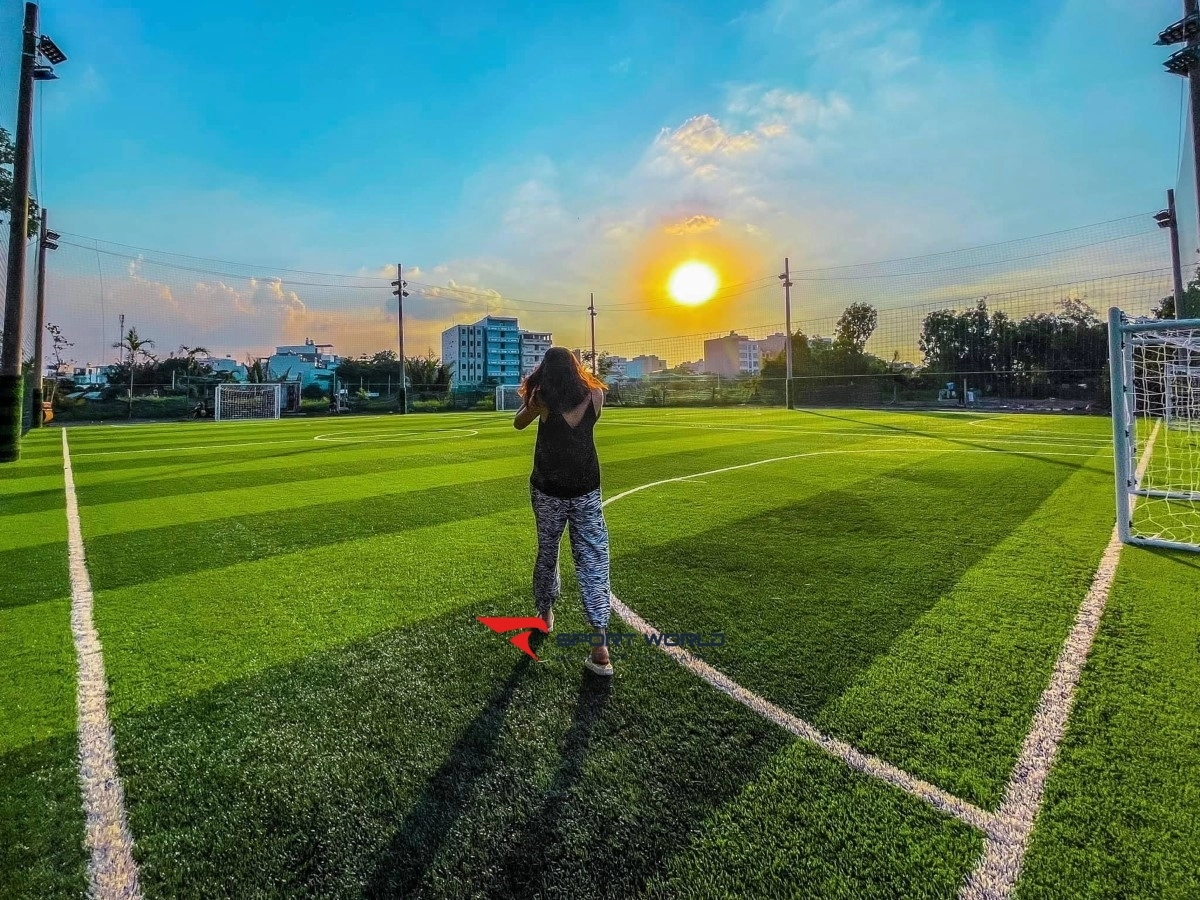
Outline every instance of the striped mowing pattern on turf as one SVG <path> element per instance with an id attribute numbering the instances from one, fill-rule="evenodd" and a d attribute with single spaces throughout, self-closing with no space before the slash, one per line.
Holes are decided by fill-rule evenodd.
<path id="1" fill-rule="evenodd" d="M 203 445 L 194 438 L 179 440 L 173 430 L 163 429 L 147 434 L 148 442 L 161 445 L 110 450 L 111 442 L 93 442 L 86 449 L 95 451 L 96 462 L 116 461 L 112 459 L 127 454 L 132 467 L 134 460 L 148 461 L 146 454 L 166 454 L 161 471 L 147 466 L 145 470 L 161 483 L 170 483 L 169 494 L 177 495 L 177 503 L 173 509 L 156 510 L 157 499 L 144 483 L 139 468 L 124 470 L 123 466 L 115 466 L 109 470 L 98 468 L 88 472 L 84 485 L 84 499 L 88 504 L 89 547 L 101 523 L 109 523 L 98 533 L 102 537 L 106 531 L 116 534 L 141 530 L 152 531 L 155 526 L 146 516 L 159 516 L 170 511 L 172 516 L 185 513 L 194 517 L 194 521 L 202 522 L 214 517 L 214 511 L 227 509 L 224 499 L 204 495 L 207 506 L 202 504 L 193 506 L 187 503 L 185 494 L 200 494 L 187 484 L 188 478 L 178 478 L 185 473 L 184 460 L 177 458 L 176 454 L 189 454 L 199 468 L 208 470 L 202 478 L 225 479 L 220 482 L 231 498 L 240 492 L 243 496 L 241 507 L 261 518 L 255 518 L 254 523 L 262 522 L 264 527 L 269 527 L 271 514 L 276 511 L 282 512 L 297 506 L 296 491 L 286 489 L 288 481 L 280 479 L 281 490 L 272 490 L 272 478 L 276 473 L 270 460 L 257 461 L 253 455 L 233 459 L 218 466 L 205 463 L 204 454 L 209 450 L 233 449 L 239 446 L 262 447 L 271 444 L 288 445 L 288 449 L 301 450 L 307 442 L 314 452 L 304 451 L 310 458 L 325 457 L 331 443 L 364 445 L 364 459 L 368 458 L 365 452 L 372 446 L 386 448 L 390 444 L 398 449 L 405 442 L 420 443 L 406 435 L 380 430 L 376 434 L 377 426 L 368 421 L 354 422 L 354 427 L 347 421 L 345 431 L 337 433 L 338 442 L 325 440 L 309 443 L 322 435 L 330 435 L 328 422 L 311 431 L 312 437 L 275 441 L 253 439 L 267 436 L 274 429 L 245 429 L 243 433 L 251 440 L 246 444 L 239 445 L 228 440 L 233 435 L 224 429 L 210 432 L 215 442 Z M 897 439 L 892 446 L 873 449 L 821 450 L 795 454 L 774 454 L 764 459 L 713 468 L 697 475 L 683 475 L 641 485 L 616 494 L 609 502 L 659 484 L 688 481 L 703 475 L 715 475 L 723 472 L 759 466 L 769 463 L 815 456 L 835 457 L 844 453 L 889 453 L 901 456 L 912 454 L 918 458 L 926 454 L 933 456 L 949 453 L 974 453 L 985 459 L 989 454 L 1002 454 L 1012 447 L 1012 452 L 1020 452 L 1018 445 L 1041 456 L 1075 456 L 1086 458 L 1095 455 L 1095 449 L 1104 445 L 1103 441 L 1088 441 L 1081 436 L 1077 438 L 1057 437 L 1050 435 L 1025 437 L 970 438 L 972 443 L 996 445 L 989 449 L 962 449 L 935 445 L 942 438 L 933 434 L 923 434 L 912 431 L 894 434 L 864 426 L 854 431 L 827 429 L 807 429 L 808 433 L 817 438 L 854 437 L 865 441 L 872 439 Z M 922 799 L 933 806 L 986 832 L 992 815 L 974 804 L 963 801 L 925 781 L 883 762 L 879 757 L 860 752 L 847 743 L 828 738 L 798 717 L 786 712 L 758 695 L 742 689 L 733 681 L 712 670 L 712 678 L 705 678 L 708 682 L 770 720 L 825 750 L 857 770 L 871 774 L 881 780 Z M 697 446 L 695 453 L 683 453 L 689 442 L 681 440 L 675 443 L 659 438 L 660 450 L 653 437 L 644 441 L 639 434 L 635 440 L 631 434 L 627 445 L 619 448 L 614 446 L 606 457 L 606 462 L 620 463 L 623 459 L 631 460 L 626 472 L 637 472 L 636 459 L 656 451 L 661 452 L 666 457 L 658 474 L 690 470 L 687 459 L 702 460 L 701 465 L 710 460 L 709 464 L 739 459 L 744 460 L 755 451 L 753 435 L 768 429 L 746 429 L 739 432 L 734 422 L 724 423 L 713 429 L 700 422 L 690 426 L 685 422 L 660 422 L 654 424 L 660 427 L 699 428 L 721 432 L 730 439 L 728 445 L 721 448 L 725 454 L 716 452 L 719 445 L 716 433 L 712 445 Z M 380 482 L 372 483 L 361 477 L 348 474 L 340 465 L 321 476 L 308 476 L 314 485 L 332 488 L 340 481 L 350 488 L 356 476 L 360 484 L 355 492 L 366 502 L 373 496 L 396 497 L 401 492 L 414 490 L 409 481 L 413 473 L 408 467 L 411 457 L 404 457 L 396 471 L 400 477 L 386 485 Z M 111 561 L 117 558 L 118 543 L 110 540 L 106 549 L 103 541 L 97 541 L 97 549 L 102 551 L 98 557 L 100 564 L 95 570 L 99 590 L 114 589 L 133 585 L 129 573 L 117 570 Z M 469 452 L 464 457 L 465 462 L 455 462 L 445 466 L 445 482 L 438 490 L 454 490 L 453 477 L 463 478 L 465 473 L 461 468 L 480 467 L 486 480 L 488 468 L 502 468 L 507 472 L 510 460 L 506 457 L 498 457 L 494 460 L 472 457 Z M 303 540 L 290 544 L 273 538 L 271 542 L 264 541 L 269 555 L 260 559 L 250 555 L 235 558 L 235 563 L 249 562 L 253 558 L 256 569 L 264 570 L 271 561 L 270 553 L 281 554 L 304 550 L 305 544 Z M 181 576 L 190 575 L 194 569 L 190 562 L 185 564 L 175 560 L 172 568 L 156 571 L 158 577 L 176 572 Z M 176 533 L 160 525 L 154 537 L 159 544 Z M 360 540 L 363 536 L 360 532 L 351 531 L 345 535 L 339 535 L 337 540 Z M 299 456 L 288 459 L 281 453 L 282 470 L 286 473 L 286 467 L 300 460 Z M 788 435 L 801 431 L 781 424 L 776 434 Z M 132 492 L 134 500 L 121 500 L 122 493 L 125 489 Z M 527 460 L 520 458 L 512 474 L 527 464 Z M 255 533 L 252 522 L 248 533 L 261 539 L 264 535 Z M 228 472 L 242 471 L 241 478 L 229 477 Z M 373 507 L 363 506 L 364 512 L 374 515 L 376 511 Z M 618 419 L 614 424 L 643 425 L 638 422 L 623 422 Z M 102 495 L 108 498 L 95 505 L 93 499 Z M 340 489 L 333 493 L 344 499 L 348 495 Z M 488 439 L 499 434 L 489 428 L 487 432 Z M 240 479 L 245 484 L 246 490 L 242 490 L 236 485 Z M 456 442 L 451 441 L 442 446 L 448 448 L 457 446 Z M 491 508 L 485 507 L 474 512 L 486 514 Z M 262 486 L 252 480 L 257 475 L 262 478 Z M 187 429 L 188 434 L 199 433 L 199 429 Z M 302 504 L 306 509 L 312 502 L 310 498 Z M 185 482 L 181 487 L 175 484 L 175 479 Z M 280 558 L 275 565 L 288 565 Z M 336 642 L 341 639 L 334 634 L 330 639 Z M 482 438 L 464 443 L 474 445 Z M 113 636 L 104 622 L 107 636 Z M 499 428 L 506 428 L 506 423 L 498 422 Z M 190 478 L 200 483 L 191 473 L 186 473 Z M 772 716 L 772 710 L 780 713 L 779 717 Z M 869 455 L 851 458 L 870 459 Z M 120 706 L 121 701 L 119 697 L 113 704 Z M 353 637 L 354 633 L 348 631 L 345 637 Z M 487 494 L 480 492 L 480 499 L 486 498 Z M 103 558 L 106 553 L 109 558 L 107 564 Z M 631 484 L 627 475 L 624 484 Z M 227 511 L 222 514 L 233 520 Z M 620 467 L 616 466 L 613 471 L 620 472 Z M 434 466 L 429 466 L 429 471 L 435 471 Z M 632 428 L 626 431 L 642 431 Z M 131 789 L 134 782 L 131 773 Z M 265 654 L 264 659 L 272 658 Z M 481 524 L 485 520 L 480 516 Z M 264 649 L 269 653 L 270 647 Z M 739 435 L 746 439 L 740 440 Z"/>

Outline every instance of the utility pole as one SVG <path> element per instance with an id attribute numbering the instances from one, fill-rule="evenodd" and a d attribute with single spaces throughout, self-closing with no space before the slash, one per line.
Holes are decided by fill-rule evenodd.
<path id="1" fill-rule="evenodd" d="M 398 411 L 402 414 L 407 413 L 407 388 L 405 376 L 404 318 L 403 299 L 409 295 L 405 289 L 407 285 L 403 278 L 402 264 L 397 263 L 397 280 L 391 283 L 395 288 L 394 294 L 398 299 L 398 347 L 400 367 L 400 381 L 398 399 Z"/>
<path id="2" fill-rule="evenodd" d="M 34 3 L 26 3 L 25 7 L 11 195 L 10 224 L 2 347 L 0 351 L 0 463 L 19 459 L 22 427 L 23 385 L 22 370 L 22 321 L 29 200 L 28 191 L 31 160 L 32 117 L 34 97 L 34 71 L 37 61 L 38 6 Z"/>
<path id="3" fill-rule="evenodd" d="M 46 255 L 48 250 L 58 249 L 59 234 L 48 230 L 48 212 L 44 207 L 41 212 L 36 290 L 34 373 L 32 400 L 33 415 L 31 424 L 34 429 L 43 425 L 43 393 L 42 386 L 45 367 L 44 356 L 45 307 Z"/>
<path id="4" fill-rule="evenodd" d="M 784 272 L 778 277 L 783 281 L 785 306 L 785 404 L 788 409 L 794 408 L 791 386 L 793 375 L 793 358 L 791 312 L 790 289 L 793 285 L 790 279 L 790 268 L 789 259 L 785 258 Z"/>
<path id="5" fill-rule="evenodd" d="M 1176 313 L 1176 318 L 1183 318 L 1179 314 L 1180 305 L 1184 303 L 1184 292 L 1175 201 L 1175 194 L 1173 189 L 1167 189 L 1167 195 L 1168 207 L 1154 215 L 1160 228 L 1169 228 L 1170 247 L 1172 262 L 1173 285 Z"/>
<path id="6" fill-rule="evenodd" d="M 598 372 L 595 336 L 595 320 L 597 315 L 594 302 L 594 293 L 590 293 L 590 303 L 588 308 L 591 322 L 591 367 L 593 376 L 596 376 Z"/>
<path id="7" fill-rule="evenodd" d="M 1191 116 L 1194 182 L 1197 194 L 1194 214 L 1200 215 L 1200 2 L 1196 0 L 1183 0 L 1184 17 L 1159 34 L 1157 43 L 1162 46 L 1183 43 L 1184 47 L 1173 54 L 1164 65 L 1168 72 L 1188 79 L 1189 103 Z M 1181 294 L 1177 294 L 1176 313 L 1177 318 L 1200 318 L 1200 304 Z M 1189 248 L 1189 268 L 1195 260 L 1194 254 L 1199 248 Z"/>

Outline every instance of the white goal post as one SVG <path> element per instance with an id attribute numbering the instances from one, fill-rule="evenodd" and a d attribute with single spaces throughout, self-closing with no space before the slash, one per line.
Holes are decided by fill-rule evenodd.
<path id="1" fill-rule="evenodd" d="M 495 390 L 495 407 L 497 411 L 518 411 L 522 405 L 522 401 L 518 393 L 519 389 L 519 385 L 498 385 Z"/>
<path id="2" fill-rule="evenodd" d="M 265 384 L 239 384 L 229 383 L 216 386 L 214 417 L 215 421 L 261 419 L 278 419 L 280 415 L 281 385 L 277 383 Z"/>
<path id="3" fill-rule="evenodd" d="M 1116 307 L 1109 312 L 1109 341 L 1118 529 L 1123 542 L 1200 552 L 1200 320 L 1159 320 L 1129 319 Z"/>

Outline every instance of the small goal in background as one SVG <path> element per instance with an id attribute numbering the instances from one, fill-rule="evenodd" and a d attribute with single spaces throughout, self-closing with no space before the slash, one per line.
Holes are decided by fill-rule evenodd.
<path id="1" fill-rule="evenodd" d="M 496 411 L 518 411 L 522 405 L 522 401 L 518 392 L 520 387 L 517 385 L 500 385 L 496 387 L 495 402 Z"/>
<path id="2" fill-rule="evenodd" d="M 214 417 L 216 421 L 261 419 L 276 419 L 280 418 L 281 400 L 281 384 L 224 384 L 216 386 Z"/>

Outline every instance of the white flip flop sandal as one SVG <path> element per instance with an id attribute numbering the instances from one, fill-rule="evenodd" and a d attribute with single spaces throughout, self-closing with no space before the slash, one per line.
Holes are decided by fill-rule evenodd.
<path id="1" fill-rule="evenodd" d="M 585 668 L 600 676 L 611 677 L 614 673 L 611 663 L 603 665 L 596 663 L 590 655 L 584 661 Z"/>

